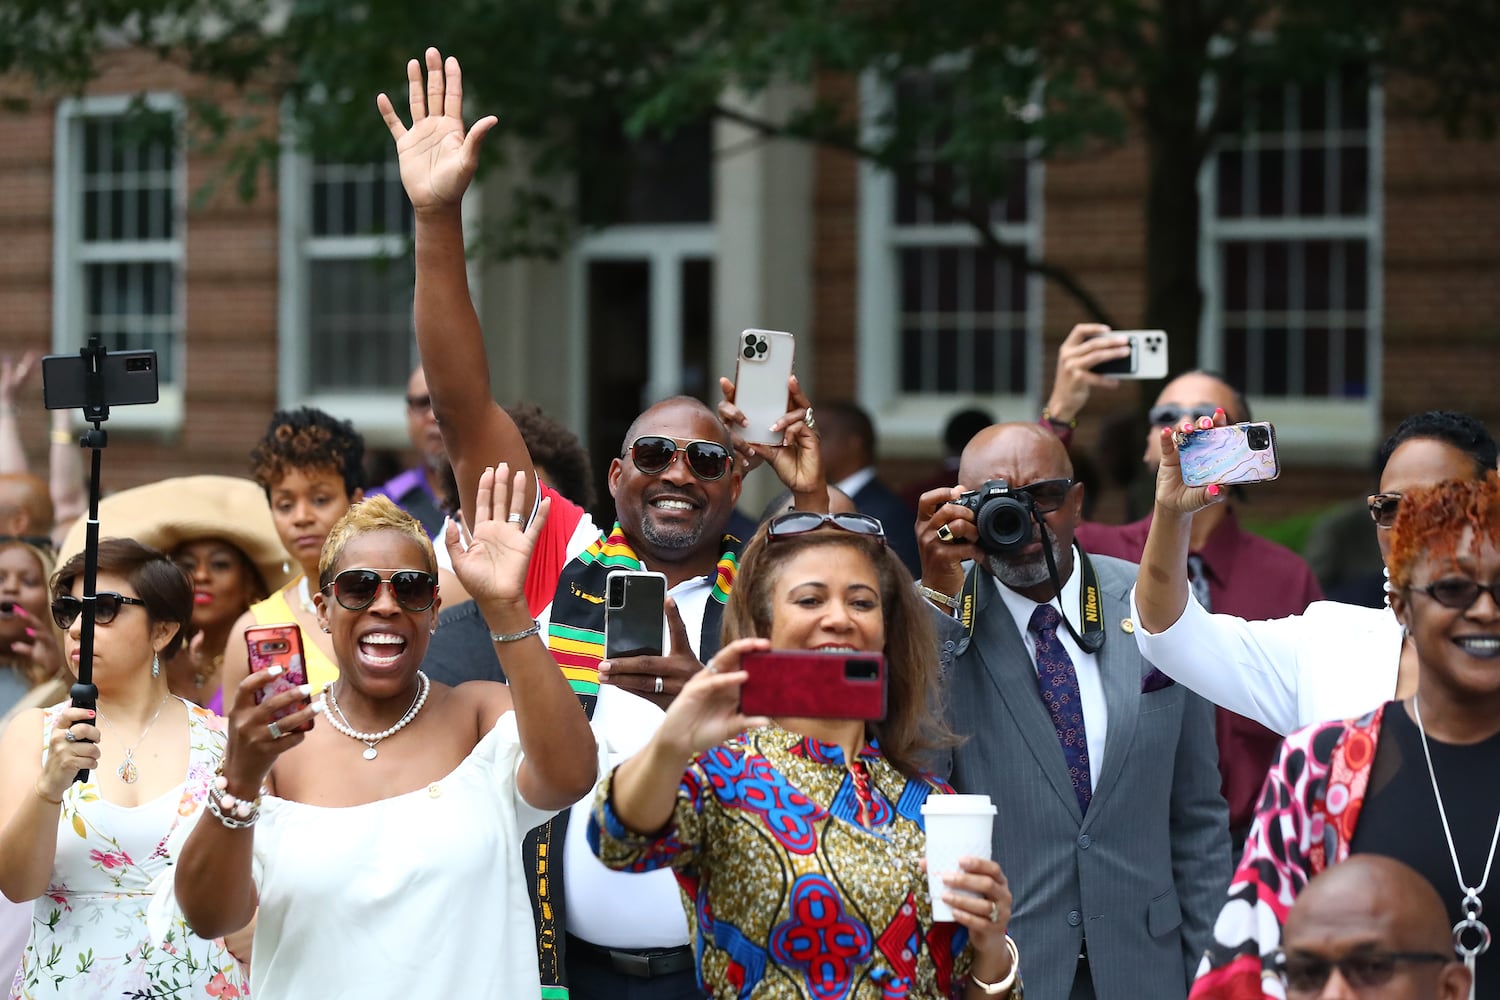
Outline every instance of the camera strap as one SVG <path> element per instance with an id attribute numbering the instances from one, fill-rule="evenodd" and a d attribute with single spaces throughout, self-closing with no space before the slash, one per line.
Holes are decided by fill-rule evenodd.
<path id="1" fill-rule="evenodd" d="M 1067 617 L 1065 610 L 1059 609 L 1063 624 L 1082 650 L 1089 654 L 1097 654 L 1106 641 L 1102 614 L 1102 595 L 1097 574 L 1088 555 L 1075 541 L 1073 547 L 1076 568 L 1081 573 L 1079 620 L 1083 627 L 1082 635 Z M 970 568 L 959 596 L 958 617 L 967 638 L 972 639 L 976 621 L 977 593 L 980 567 L 977 562 Z M 1061 583 L 1050 545 L 1043 544 L 1043 551 L 1055 594 L 1061 595 Z"/>

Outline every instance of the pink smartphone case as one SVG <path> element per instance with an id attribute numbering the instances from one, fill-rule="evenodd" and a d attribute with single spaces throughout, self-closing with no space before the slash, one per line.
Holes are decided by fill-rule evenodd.
<path id="1" fill-rule="evenodd" d="M 879 720 L 886 715 L 886 662 L 881 654 L 853 654 L 810 651 L 771 651 L 745 654 L 740 666 L 750 674 L 741 691 L 741 709 L 745 714 L 784 717 Z M 852 678 L 846 675 L 845 662 L 855 660 L 876 663 L 875 677 L 870 678 Z"/>
<path id="2" fill-rule="evenodd" d="M 283 672 L 259 690 L 256 700 L 257 704 L 272 696 L 300 687 L 308 682 L 305 668 L 300 629 L 296 624 L 253 626 L 246 629 L 245 636 L 251 673 L 261 671 L 275 665 L 282 666 Z M 275 713 L 273 719 L 283 718 L 301 709 L 301 704 Z M 263 648 L 266 643 L 285 642 L 286 650 L 273 652 Z"/>

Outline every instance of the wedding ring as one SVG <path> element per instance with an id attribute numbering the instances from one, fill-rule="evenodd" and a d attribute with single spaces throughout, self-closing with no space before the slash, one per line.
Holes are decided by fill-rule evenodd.
<path id="1" fill-rule="evenodd" d="M 507 520 L 509 523 L 518 524 L 523 522 L 524 520 L 523 516 L 519 513 L 512 512 L 508 515 Z"/>
<path id="2" fill-rule="evenodd" d="M 662 676 L 656 676 L 654 679 L 654 694 L 659 695 L 663 694 L 664 690 L 664 682 Z"/>
<path id="3" fill-rule="evenodd" d="M 805 426 L 809 429 L 815 428 L 816 422 L 813 411 L 813 409 L 810 405 L 805 411 L 804 420 Z"/>
<path id="4" fill-rule="evenodd" d="M 998 903 L 999 902 L 991 900 L 991 907 L 989 915 L 989 919 L 991 923 L 998 923 L 1000 910 Z"/>
<path id="5" fill-rule="evenodd" d="M 268 730 L 272 738 L 278 740 L 286 734 L 281 730 L 277 721 L 273 721 L 268 724 Z"/>
<path id="6" fill-rule="evenodd" d="M 938 527 L 936 532 L 938 539 L 946 543 L 954 541 L 954 536 L 948 524 L 944 523 Z"/>
<path id="7" fill-rule="evenodd" d="M 64 738 L 66 742 L 74 743 L 79 741 L 77 736 L 70 729 L 65 731 Z"/>

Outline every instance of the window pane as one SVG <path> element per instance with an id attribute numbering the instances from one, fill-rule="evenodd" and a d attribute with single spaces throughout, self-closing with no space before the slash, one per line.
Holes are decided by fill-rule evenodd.
<path id="1" fill-rule="evenodd" d="M 581 164 L 578 181 L 579 216 L 589 226 L 665 223 L 711 222 L 713 218 L 713 180 L 714 166 L 713 127 L 708 119 L 684 126 L 670 136 L 629 137 L 618 122 L 599 125 L 589 133 L 590 156 Z"/>
<path id="2" fill-rule="evenodd" d="M 309 263 L 309 386 L 312 391 L 361 391 L 395 389 L 404 386 L 411 368 L 413 267 L 410 260 L 357 259 L 353 260 L 321 259 Z"/>
<path id="3" fill-rule="evenodd" d="M 175 266 L 166 262 L 92 263 L 83 268 L 85 310 L 82 334 L 84 340 L 96 333 L 102 337 L 107 348 L 113 350 L 155 350 L 158 355 L 159 380 L 163 384 L 171 384 L 176 370 L 175 345 L 176 311 Z"/>
<path id="4" fill-rule="evenodd" d="M 341 237 L 371 235 L 411 235 L 413 231 L 412 214 L 399 178 L 399 167 L 394 161 L 364 164 L 318 163 L 312 169 L 312 236 L 317 237 Z"/>
<path id="5" fill-rule="evenodd" d="M 1027 293 L 1025 273 L 972 247 L 935 247 L 904 248 L 899 253 L 899 267 L 902 275 L 900 340 L 895 361 L 900 364 L 900 388 L 905 392 L 1025 393 L 1027 372 Z"/>
<path id="6" fill-rule="evenodd" d="M 713 321 L 712 304 L 713 261 L 709 259 L 688 259 L 681 262 L 681 305 L 682 381 L 681 392 L 705 400 L 713 399 L 717 392 L 709 351 Z M 710 392 L 710 382 L 714 384 L 714 392 Z"/>

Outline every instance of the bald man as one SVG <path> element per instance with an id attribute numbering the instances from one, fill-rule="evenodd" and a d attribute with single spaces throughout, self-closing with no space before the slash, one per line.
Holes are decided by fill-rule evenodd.
<path id="1" fill-rule="evenodd" d="M 1034 518 L 1017 550 L 979 544 L 974 511 L 949 502 L 959 491 L 931 491 L 921 497 L 918 532 L 925 586 L 941 595 L 955 595 L 954 608 L 930 597 L 939 636 L 949 726 L 966 741 L 952 752 L 951 779 L 958 792 L 988 794 L 998 807 L 992 847 L 1016 892 L 1010 932 L 1021 952 L 1029 1000 L 1182 1000 L 1208 939 L 1231 870 L 1226 809 L 1219 787 L 1211 705 L 1159 674 L 1141 657 L 1133 637 L 1128 595 L 1137 573 L 1135 564 L 1108 557 L 1090 557 L 1072 544 L 1084 497 L 1065 449 L 1054 433 L 1034 424 L 999 424 L 979 433 L 962 453 L 958 480 L 965 491 L 1002 479 L 1040 515 L 1056 572 L 1056 583 Z"/>
<path id="2" fill-rule="evenodd" d="M 1326 869 L 1306 885 L 1288 914 L 1284 925 L 1282 974 L 1289 999 L 1314 998 L 1322 1000 L 1462 1000 L 1470 995 L 1470 972 L 1455 956 L 1446 909 L 1432 885 L 1408 865 L 1384 856 L 1361 853 Z"/>

